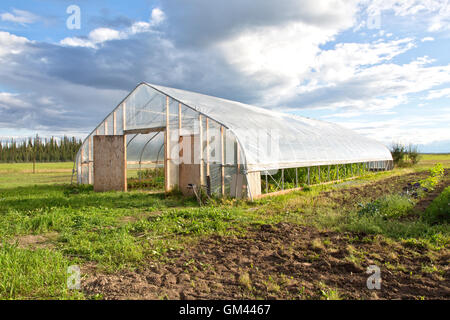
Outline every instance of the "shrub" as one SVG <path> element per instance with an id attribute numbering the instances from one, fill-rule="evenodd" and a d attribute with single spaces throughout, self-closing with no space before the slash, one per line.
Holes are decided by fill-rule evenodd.
<path id="1" fill-rule="evenodd" d="M 420 155 L 418 151 L 418 147 L 414 145 L 410 144 L 408 147 L 407 152 L 407 156 L 411 162 L 412 165 L 416 165 L 419 161 L 420 159 Z"/>
<path id="2" fill-rule="evenodd" d="M 400 165 L 404 163 L 405 152 L 406 152 L 405 148 L 402 144 L 398 143 L 393 143 L 390 149 L 395 166 L 396 165 Z"/>
<path id="3" fill-rule="evenodd" d="M 414 202 L 408 197 L 400 195 L 388 195 L 371 202 L 364 205 L 360 204 L 360 209 L 358 212 L 360 216 L 389 217 L 397 217 L 402 216 L 408 213 L 414 206 Z"/>

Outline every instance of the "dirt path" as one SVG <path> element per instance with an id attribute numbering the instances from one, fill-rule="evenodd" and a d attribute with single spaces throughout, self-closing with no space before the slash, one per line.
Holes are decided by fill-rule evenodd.
<path id="1" fill-rule="evenodd" d="M 105 299 L 257 299 L 311 299 L 339 297 L 346 299 L 450 299 L 450 272 L 449 268 L 450 250 L 444 248 L 438 253 L 429 251 L 419 246 L 406 246 L 370 235 L 332 232 L 321 232 L 311 227 L 305 227 L 284 223 L 273 225 L 254 226 L 244 236 L 236 237 L 211 236 L 185 251 L 171 252 L 167 263 L 150 262 L 148 267 L 135 271 L 123 271 L 112 275 L 91 273 L 83 286 L 87 295 L 102 294 Z M 374 199 L 387 193 L 400 192 L 406 184 L 426 177 L 428 173 L 424 172 L 389 178 L 362 186 L 323 192 L 321 196 L 332 197 L 339 205 L 354 206 L 360 197 Z M 366 283 L 368 276 L 366 269 L 370 264 L 380 267 L 382 281 L 381 290 L 368 290 Z"/>

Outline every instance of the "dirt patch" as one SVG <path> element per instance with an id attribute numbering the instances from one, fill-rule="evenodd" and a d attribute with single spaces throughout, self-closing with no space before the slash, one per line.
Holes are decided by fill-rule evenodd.
<path id="1" fill-rule="evenodd" d="M 396 244 L 390 245 L 378 238 L 371 236 L 332 232 L 320 232 L 312 228 L 280 223 L 276 225 L 266 225 L 255 227 L 242 237 L 228 237 L 214 236 L 204 240 L 188 250 L 175 252 L 169 255 L 169 263 L 150 263 L 148 267 L 135 271 L 123 271 L 113 275 L 103 274 L 92 274 L 84 283 L 83 288 L 88 295 L 102 294 L 105 299 L 256 299 L 312 299 L 325 298 L 336 292 L 340 298 L 353 299 L 414 299 L 424 297 L 430 299 L 450 299 L 450 290 L 448 260 L 450 256 L 449 251 L 444 249 L 436 256 L 431 257 L 423 253 L 423 248 L 407 247 Z M 366 284 L 367 279 L 366 268 L 370 265 L 377 265 L 381 270 L 382 285 L 380 290 L 368 290 Z M 421 266 L 428 266 L 437 272 L 429 272 Z"/>
<path id="2" fill-rule="evenodd" d="M 54 232 L 45 234 L 37 235 L 29 235 L 19 236 L 13 239 L 10 243 L 17 243 L 19 248 L 25 248 L 34 250 L 40 248 L 53 248 L 54 246 L 53 242 L 55 241 L 58 236 L 58 232 Z"/>
<path id="3" fill-rule="evenodd" d="M 411 182 L 426 178 L 430 174 L 424 170 L 423 172 L 416 172 L 398 176 L 389 177 L 385 179 L 359 186 L 351 187 L 344 189 L 337 189 L 324 192 L 319 196 L 328 198 L 340 206 L 351 207 L 357 205 L 356 199 L 363 199 L 366 201 L 372 201 L 386 194 L 401 193 L 404 186 L 409 182 Z"/>

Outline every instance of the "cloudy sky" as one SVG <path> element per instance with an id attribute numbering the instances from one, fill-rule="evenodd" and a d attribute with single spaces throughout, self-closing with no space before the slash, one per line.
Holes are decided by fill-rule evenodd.
<path id="1" fill-rule="evenodd" d="M 309 117 L 335 122 L 385 143 L 399 142 L 419 144 L 423 152 L 450 152 L 450 0 L 444 0 L 381 0 L 377 1 L 327 0 L 233 0 L 223 1 L 201 0 L 128 1 L 94 0 L 2 0 L 0 4 L 0 137 L 39 135 L 76 135 L 83 138 L 131 90 L 142 81 L 199 92 Z M 75 4 L 80 10 L 79 29 L 77 23 Z"/>

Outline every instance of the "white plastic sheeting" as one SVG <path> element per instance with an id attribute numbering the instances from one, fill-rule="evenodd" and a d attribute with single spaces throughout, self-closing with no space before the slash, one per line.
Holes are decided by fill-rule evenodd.
<path id="1" fill-rule="evenodd" d="M 146 84 L 150 86 L 224 125 L 234 133 L 244 151 L 247 171 L 260 171 L 273 169 L 319 165 L 363 162 L 392 160 L 391 153 L 384 145 L 335 124 L 277 112 L 237 102 L 187 91 L 155 85 Z"/>

